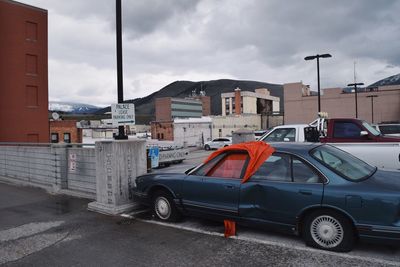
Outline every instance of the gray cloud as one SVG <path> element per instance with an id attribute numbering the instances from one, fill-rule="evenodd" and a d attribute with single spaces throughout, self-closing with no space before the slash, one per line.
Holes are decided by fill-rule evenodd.
<path id="1" fill-rule="evenodd" d="M 227 78 L 255 80 L 276 83 L 292 82 L 301 80 L 315 88 L 316 82 L 316 71 L 315 62 L 305 62 L 303 58 L 308 55 L 327 52 L 333 54 L 332 58 L 321 61 L 321 81 L 323 87 L 343 86 L 353 79 L 353 63 L 357 60 L 357 77 L 367 84 L 400 72 L 400 15 L 400 1 L 392 0 L 377 1 L 371 0 L 336 1 L 320 0 L 299 1 L 295 0 L 280 1 L 276 0 L 151 0 L 147 1 L 123 0 L 124 65 L 125 95 L 130 98 L 145 96 L 175 80 L 193 80 Z M 50 97 L 63 100 L 75 100 L 82 102 L 108 104 L 115 98 L 115 1 L 109 0 L 64 1 L 36 0 L 23 1 L 49 10 L 49 47 Z M 96 97 L 91 97 L 83 91 L 96 92 Z M 75 90 L 66 89 L 71 83 Z"/>

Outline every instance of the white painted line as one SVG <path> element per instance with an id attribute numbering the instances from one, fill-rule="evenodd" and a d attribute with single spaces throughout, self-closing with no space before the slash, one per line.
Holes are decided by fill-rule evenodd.
<path id="1" fill-rule="evenodd" d="M 51 221 L 49 222 L 41 222 L 25 224 L 17 227 L 5 230 L 0 231 L 0 242 L 2 242 L 19 239 L 19 238 L 33 235 L 38 233 L 43 232 L 52 228 L 57 227 L 64 223 L 64 221 Z"/>
<path id="2" fill-rule="evenodd" d="M 229 237 L 229 238 L 244 241 L 258 243 L 285 248 L 295 249 L 297 250 L 316 253 L 321 254 L 340 257 L 348 259 L 367 261 L 384 265 L 400 266 L 400 262 L 361 256 L 353 255 L 316 249 L 308 247 L 304 247 L 295 245 L 291 245 L 268 240 L 263 240 L 255 238 L 246 237 L 238 235 Z M 224 234 L 215 232 L 202 230 L 197 228 L 194 228 L 176 224 L 161 222 L 152 220 L 136 219 L 136 220 L 140 221 L 174 228 L 213 236 L 224 237 Z"/>

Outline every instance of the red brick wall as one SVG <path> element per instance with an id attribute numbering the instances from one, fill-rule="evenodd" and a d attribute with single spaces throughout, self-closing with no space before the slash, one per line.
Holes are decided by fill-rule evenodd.
<path id="1" fill-rule="evenodd" d="M 49 142 L 48 101 L 48 67 L 47 44 L 47 11 L 42 9 L 7 0 L 0 0 L 0 121 L 0 142 Z"/>
<path id="2" fill-rule="evenodd" d="M 82 143 L 82 130 L 81 128 L 77 128 L 76 125 L 77 121 L 73 120 L 67 120 L 63 121 L 50 121 L 50 138 L 52 133 L 57 133 L 58 137 L 59 143 L 64 143 L 64 134 L 69 132 L 70 136 L 71 143 Z"/>
<path id="3" fill-rule="evenodd" d="M 171 119 L 171 98 L 169 97 L 166 97 L 162 98 L 156 98 L 155 101 L 156 121 L 170 121 Z"/>
<path id="4" fill-rule="evenodd" d="M 169 121 L 167 122 L 151 122 L 151 129 L 152 139 L 165 140 L 174 141 L 174 137 L 173 132 L 174 128 L 173 127 L 173 121 Z"/>

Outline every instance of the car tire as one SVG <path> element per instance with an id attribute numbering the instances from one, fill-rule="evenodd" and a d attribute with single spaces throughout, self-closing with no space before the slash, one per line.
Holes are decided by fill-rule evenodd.
<path id="1" fill-rule="evenodd" d="M 316 211 L 306 216 L 303 226 L 303 235 L 306 245 L 320 249 L 332 251 L 347 252 L 352 250 L 354 244 L 355 238 L 353 226 L 350 220 L 343 215 L 337 212 L 329 210 L 322 210 L 320 211 Z"/>
<path id="2" fill-rule="evenodd" d="M 209 145 L 205 145 L 204 148 L 204 149 L 208 151 L 209 149 L 210 151 L 210 146 Z"/>
<path id="3" fill-rule="evenodd" d="M 152 199 L 153 207 L 153 214 L 155 218 L 161 221 L 171 222 L 175 222 L 179 220 L 181 217 L 181 215 L 175 204 L 171 195 L 171 194 L 163 190 L 160 190 L 155 192 Z"/>

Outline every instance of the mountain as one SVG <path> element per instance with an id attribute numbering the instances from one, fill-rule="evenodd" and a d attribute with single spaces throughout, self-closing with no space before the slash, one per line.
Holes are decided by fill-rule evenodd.
<path id="1" fill-rule="evenodd" d="M 368 86 L 367 88 L 373 88 L 381 86 L 394 85 L 400 85 L 400 74 L 397 74 L 383 79 L 376 82 Z"/>
<path id="2" fill-rule="evenodd" d="M 67 102 L 49 101 L 49 108 L 48 106 L 49 111 L 62 112 L 76 114 L 89 114 L 94 113 L 102 108 L 98 107 L 92 105 L 79 103 Z"/>
<path id="3" fill-rule="evenodd" d="M 280 97 L 280 108 L 283 112 L 283 86 L 278 84 L 273 84 L 255 81 L 238 80 L 220 79 L 222 80 L 202 81 L 198 82 L 186 81 L 176 81 L 153 93 L 145 97 L 123 101 L 127 103 L 135 103 L 136 124 L 146 124 L 155 119 L 155 111 L 154 102 L 155 98 L 166 97 L 176 97 L 181 98 L 188 97 L 195 89 L 198 93 L 202 88 L 206 93 L 206 95 L 211 97 L 211 115 L 221 115 L 221 93 L 232 92 L 238 87 L 243 91 L 254 91 L 259 88 L 265 88 L 269 89 L 272 96 Z M 110 106 L 95 113 L 99 114 L 103 114 L 108 111 L 110 111 Z"/>

